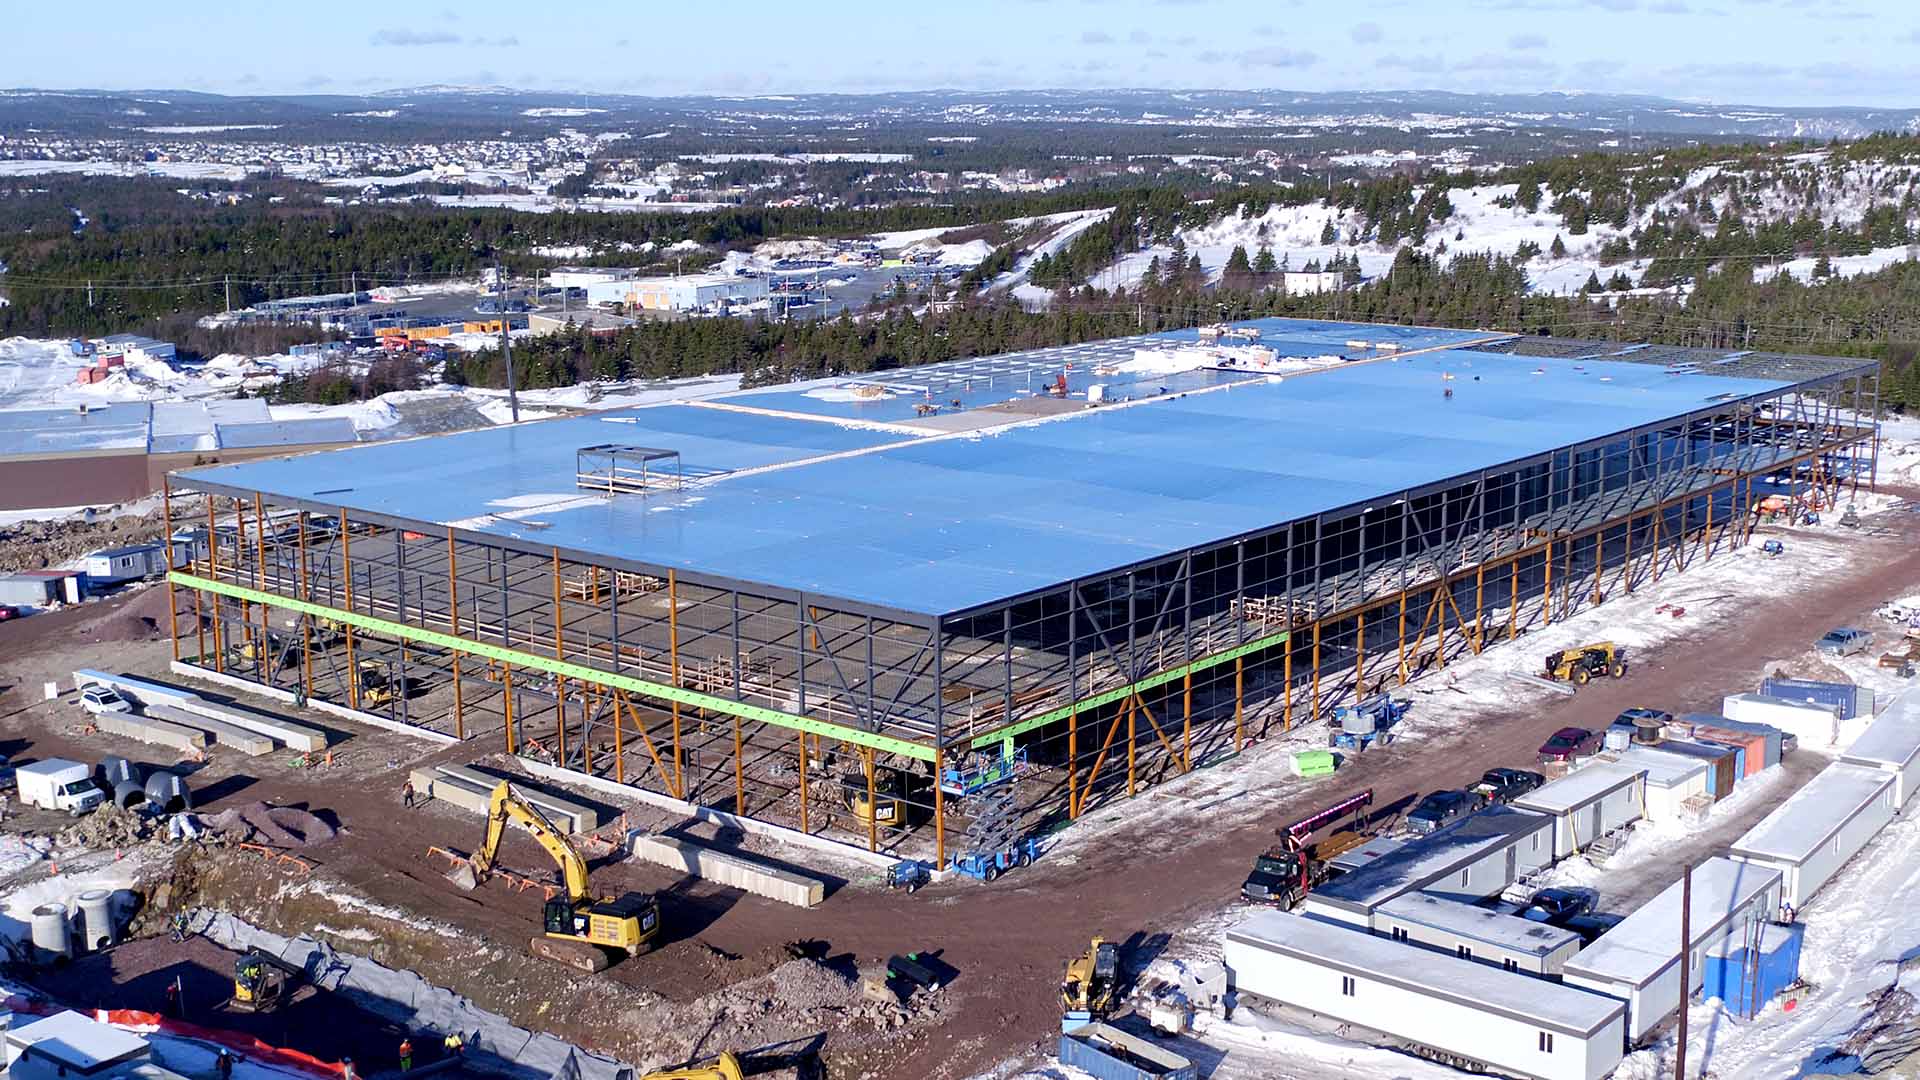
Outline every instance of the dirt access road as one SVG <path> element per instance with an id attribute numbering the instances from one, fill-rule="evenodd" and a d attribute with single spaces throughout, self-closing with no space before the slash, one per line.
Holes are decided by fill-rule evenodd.
<path id="1" fill-rule="evenodd" d="M 659 951 L 599 976 L 681 1001 L 773 966 L 781 942 L 812 938 L 865 960 L 911 949 L 934 950 L 957 972 L 943 1025 L 898 1041 L 862 1064 L 872 1077 L 965 1078 L 1008 1058 L 1044 1051 L 1058 1032 L 1057 986 L 1062 963 L 1094 934 L 1170 933 L 1230 906 L 1247 867 L 1280 825 L 1344 794 L 1372 786 L 1378 807 L 1409 802 L 1426 791 L 1469 783 L 1492 764 L 1526 765 L 1545 736 L 1563 725 L 1601 727 L 1626 706 L 1657 705 L 1676 712 L 1714 710 L 1723 694 L 1750 689 L 1762 659 L 1798 655 L 1825 629 L 1854 620 L 1920 580 L 1920 514 L 1894 512 L 1876 519 L 1874 534 L 1858 536 L 1859 554 L 1840 573 L 1767 596 L 1742 598 L 1743 614 L 1734 622 L 1688 629 L 1653 655 L 1640 658 L 1627 679 L 1595 683 L 1562 706 L 1486 716 L 1441 735 L 1372 752 L 1344 767 L 1336 778 L 1222 828 L 1217 812 L 1189 831 L 1167 814 L 1142 813 L 1080 844 L 1076 857 L 1042 861 L 989 887 L 963 881 L 904 896 L 866 888 L 845 888 L 820 909 L 806 913 L 625 862 L 598 870 L 600 887 L 666 889 L 667 939 Z M 511 894 L 457 894 L 439 879 L 445 866 L 424 853 L 427 843 L 459 844 L 476 829 L 473 820 L 436 807 L 406 815 L 397 805 L 401 768 L 426 754 L 403 738 L 375 732 L 347 744 L 362 784 L 261 765 L 241 798 L 332 808 L 349 831 L 322 859 L 325 868 L 376 900 L 457 925 L 504 947 L 522 945 L 530 927 L 531 901 Z M 98 756 L 97 739 L 77 740 L 56 724 L 34 724 L 33 752 Z M 165 643 L 115 647 L 113 662 L 132 670 L 164 671 Z M 618 1053 L 605 1034 L 551 1017 L 543 1028 Z M 71 662 L 69 648 L 39 664 L 5 663 L 14 676 Z M 509 850 L 508 861 L 531 869 L 544 863 L 525 845 Z M 74 631 L 62 624 L 45 647 L 67 646 Z M 11 630 L 7 650 L 37 643 Z M 484 1005 L 486 993 L 463 988 Z M 0 717 L 20 707 L 8 700 Z"/>

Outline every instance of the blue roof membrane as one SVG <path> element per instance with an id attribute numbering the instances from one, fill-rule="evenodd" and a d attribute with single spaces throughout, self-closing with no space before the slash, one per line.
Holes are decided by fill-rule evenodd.
<path id="1" fill-rule="evenodd" d="M 925 438 L 821 422 L 685 406 L 631 411 L 632 425 L 586 417 L 195 471 L 190 476 L 445 523 L 456 521 L 530 541 L 930 615 L 952 613 L 1433 483 L 1790 385 L 1782 382 L 1690 374 L 1625 362 L 1563 361 L 1454 350 L 1334 368 L 1117 407 L 1101 407 L 1001 430 Z M 680 448 L 688 464 L 738 468 L 865 447 L 886 448 L 714 480 L 684 491 L 588 500 L 573 497 L 574 449 L 605 440 Z M 539 527 L 486 515 L 546 501 Z"/>

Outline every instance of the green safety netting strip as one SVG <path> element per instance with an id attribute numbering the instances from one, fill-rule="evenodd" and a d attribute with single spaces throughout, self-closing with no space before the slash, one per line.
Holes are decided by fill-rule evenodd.
<path id="1" fill-rule="evenodd" d="M 653 698 L 690 706 L 929 761 L 935 760 L 934 748 L 922 744 L 745 703 L 492 644 L 261 591 L 173 570 L 168 577 L 175 585 L 214 592 L 234 598 L 336 620 L 387 636 L 435 645 L 459 653 L 482 656 L 512 665 L 626 690 Z"/>
<path id="2" fill-rule="evenodd" d="M 1280 631 L 1189 663 L 1063 706 L 973 739 L 969 746 L 974 749 L 981 749 L 993 743 L 1010 741 L 1016 735 L 1063 719 L 1076 712 L 1092 710 L 1253 653 L 1287 642 L 1290 638 L 1290 632 Z"/>

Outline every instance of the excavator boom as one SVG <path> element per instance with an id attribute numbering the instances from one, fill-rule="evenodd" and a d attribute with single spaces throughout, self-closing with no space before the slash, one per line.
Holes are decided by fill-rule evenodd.
<path id="1" fill-rule="evenodd" d="M 568 898 L 575 904 L 591 899 L 587 866 L 584 858 L 542 812 L 519 796 L 508 781 L 501 780 L 490 796 L 485 839 L 481 847 L 469 858 L 470 865 L 458 867 L 448 875 L 449 880 L 463 889 L 472 890 L 493 869 L 508 821 L 516 821 L 528 831 L 560 868 Z"/>

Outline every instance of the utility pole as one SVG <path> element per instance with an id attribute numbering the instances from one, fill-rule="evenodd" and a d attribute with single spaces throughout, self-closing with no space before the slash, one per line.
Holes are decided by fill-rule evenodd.
<path id="1" fill-rule="evenodd" d="M 1690 954 L 1691 950 L 1690 921 L 1692 867 L 1690 862 L 1683 871 L 1680 941 L 1680 973 L 1679 1010 L 1675 1072 L 1675 1080 L 1683 1080 L 1686 1076 L 1686 1063 L 1688 1032 L 1688 1015 L 1691 996 Z"/>
<path id="2" fill-rule="evenodd" d="M 231 314 L 231 276 L 229 274 L 224 276 L 225 304 L 225 313 Z"/>
<path id="3" fill-rule="evenodd" d="M 498 306 L 501 329 L 501 346 L 505 363 L 511 423 L 517 424 L 519 420 L 515 374 L 511 354 L 504 272 L 496 260 L 496 286 L 499 298 Z"/>

